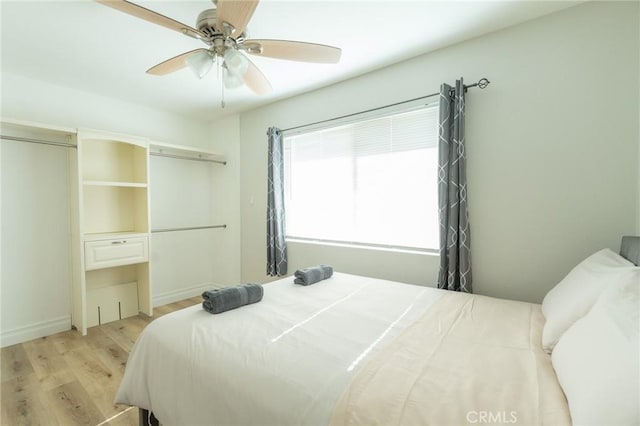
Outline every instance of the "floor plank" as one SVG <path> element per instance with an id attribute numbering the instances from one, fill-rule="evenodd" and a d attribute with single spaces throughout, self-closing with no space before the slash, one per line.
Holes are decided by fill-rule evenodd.
<path id="1" fill-rule="evenodd" d="M 190 307 L 202 302 L 202 298 L 198 297 L 195 301 L 192 299 L 187 299 L 182 301 L 176 302 L 171 306 L 176 308 L 179 309 Z"/>
<path id="2" fill-rule="evenodd" d="M 16 377 L 2 382 L 2 393 L 1 397 L 2 411 L 2 425 L 55 425 L 59 424 L 51 414 L 52 408 L 44 392 L 41 387 L 38 379 L 34 373 Z"/>
<path id="3" fill-rule="evenodd" d="M 32 365 L 28 358 L 23 345 L 20 344 L 7 347 L 2 349 L 1 363 L 1 368 L 0 375 L 2 382 L 14 379 L 14 378 L 28 375 L 34 372 Z"/>
<path id="4" fill-rule="evenodd" d="M 62 385 L 47 392 L 47 395 L 52 407 L 53 414 L 61 425 L 98 425 L 104 418 L 104 417 L 81 384 L 76 381 Z"/>
<path id="5" fill-rule="evenodd" d="M 146 318 L 140 317 L 134 317 L 126 320 L 117 321 L 100 326 L 105 334 L 111 338 L 115 342 L 128 352 L 130 351 L 137 337 L 144 328 L 149 322 Z"/>
<path id="6" fill-rule="evenodd" d="M 141 331 L 153 320 L 174 311 L 200 303 L 201 296 L 155 308 L 153 319 L 144 314 L 88 329 L 87 337 L 73 330 L 0 349 L 1 409 L 0 424 L 13 426 L 32 425 L 47 425 L 134 426 L 138 424 L 138 409 L 112 403 L 123 376 L 129 352 Z"/>
<path id="7" fill-rule="evenodd" d="M 47 337 L 46 339 L 50 340 L 56 349 L 61 355 L 71 350 L 86 347 L 87 343 L 83 336 L 78 332 L 71 330 L 71 331 L 59 333 Z"/>
<path id="8" fill-rule="evenodd" d="M 42 388 L 45 390 L 50 390 L 63 384 L 69 383 L 77 379 L 71 372 L 64 358 L 48 340 L 44 339 L 38 339 L 22 344 L 24 348 Z"/>
<path id="9" fill-rule="evenodd" d="M 102 414 L 104 418 L 112 416 L 121 410 L 113 403 L 114 397 L 119 387 L 121 376 L 107 367 L 96 357 L 92 348 L 87 347 L 78 349 L 65 353 L 65 360 L 92 401 Z"/>
<path id="10" fill-rule="evenodd" d="M 124 372 L 129 352 L 106 335 L 102 329 L 98 327 L 89 330 L 87 338 L 94 355 L 114 374 L 122 376 Z"/>

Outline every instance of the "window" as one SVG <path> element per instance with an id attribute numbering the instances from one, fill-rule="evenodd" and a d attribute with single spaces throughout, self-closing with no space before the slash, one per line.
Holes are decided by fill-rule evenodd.
<path id="1" fill-rule="evenodd" d="M 287 237 L 293 238 L 401 248 L 438 249 L 437 175 L 438 155 L 437 145 L 438 113 L 437 105 L 417 109 L 295 135 L 285 134 L 285 198 Z"/>

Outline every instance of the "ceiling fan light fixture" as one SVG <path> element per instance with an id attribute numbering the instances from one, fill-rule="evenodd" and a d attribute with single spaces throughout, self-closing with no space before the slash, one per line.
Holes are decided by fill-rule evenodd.
<path id="1" fill-rule="evenodd" d="M 223 67 L 223 81 L 225 89 L 233 89 L 243 86 L 244 82 L 241 76 L 230 71 L 225 67 Z"/>
<path id="2" fill-rule="evenodd" d="M 186 63 L 189 67 L 200 80 L 209 72 L 213 65 L 214 58 L 209 52 L 205 51 L 199 51 L 190 56 L 186 59 Z"/>
<path id="3" fill-rule="evenodd" d="M 232 48 L 227 48 L 224 53 L 224 62 L 227 70 L 232 74 L 239 76 L 241 76 L 245 74 L 249 66 L 247 58 L 243 54 Z"/>

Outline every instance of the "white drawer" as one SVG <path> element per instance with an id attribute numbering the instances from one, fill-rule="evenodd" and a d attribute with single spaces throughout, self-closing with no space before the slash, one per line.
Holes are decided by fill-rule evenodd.
<path id="1" fill-rule="evenodd" d="M 135 237 L 133 238 L 127 238 L 111 240 L 89 241 L 85 242 L 85 270 L 91 270 L 131 264 L 141 263 L 148 261 L 148 237 Z"/>

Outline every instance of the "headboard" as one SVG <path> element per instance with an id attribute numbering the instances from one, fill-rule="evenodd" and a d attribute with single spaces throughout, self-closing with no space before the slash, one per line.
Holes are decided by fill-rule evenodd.
<path id="1" fill-rule="evenodd" d="M 620 252 L 621 256 L 622 256 L 635 264 L 640 266 L 640 236 L 623 236 L 621 246 Z"/>

